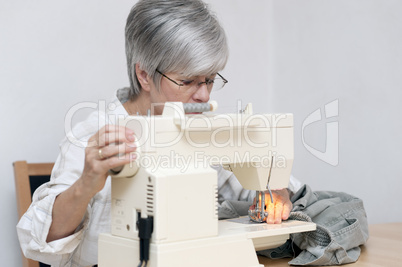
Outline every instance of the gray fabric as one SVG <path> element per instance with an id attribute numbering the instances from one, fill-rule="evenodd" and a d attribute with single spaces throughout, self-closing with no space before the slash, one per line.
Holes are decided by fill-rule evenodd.
<path id="1" fill-rule="evenodd" d="M 337 265 L 355 262 L 358 258 L 360 254 L 360 250 L 359 246 L 365 243 L 369 237 L 367 219 L 362 200 L 342 192 L 320 191 L 313 192 L 309 187 L 305 185 L 292 197 L 293 209 L 288 219 L 312 222 L 317 223 L 317 230 L 310 232 L 291 234 L 291 240 L 286 244 L 276 249 L 260 251 L 258 254 L 273 258 L 277 258 L 290 257 L 294 255 L 295 245 L 302 250 L 289 264 L 298 265 Z"/>
<path id="2" fill-rule="evenodd" d="M 248 211 L 249 207 L 254 203 L 251 201 L 242 201 L 228 200 L 224 200 L 218 209 L 218 216 L 219 220 L 223 219 L 227 219 L 238 218 L 238 217 L 248 215 Z"/>

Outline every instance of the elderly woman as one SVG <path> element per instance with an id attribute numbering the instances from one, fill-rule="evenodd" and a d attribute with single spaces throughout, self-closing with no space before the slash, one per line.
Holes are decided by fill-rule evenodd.
<path id="1" fill-rule="evenodd" d="M 135 159 L 129 155 L 137 148 L 133 144 L 133 132 L 127 128 L 116 126 L 114 119 L 118 115 L 146 114 L 153 107 L 152 114 L 159 115 L 162 111 L 162 105 L 152 105 L 169 101 L 179 101 L 187 103 L 208 102 L 212 90 L 222 87 L 227 81 L 218 73 L 224 68 L 228 58 L 227 40 L 223 29 L 204 3 L 199 0 L 140 0 L 132 9 L 128 17 L 126 27 L 126 53 L 130 88 L 119 89 L 106 112 L 94 112 L 84 121 L 76 125 L 72 132 L 68 134 L 61 144 L 61 152 L 56 162 L 50 182 L 41 186 L 34 194 L 32 204 L 17 226 L 18 234 L 23 252 L 27 257 L 57 266 L 89 266 L 97 264 L 97 242 L 99 233 L 110 232 L 111 191 L 108 170 L 129 163 Z M 219 169 L 219 199 L 252 200 L 254 196 L 248 190 L 243 190 L 234 176 L 223 169 Z M 275 203 L 268 219 L 269 223 L 280 222 L 288 217 L 291 207 L 287 190 L 274 191 Z M 112 157 L 122 152 L 126 152 L 124 157 Z M 102 120 L 105 125 L 98 125 Z"/>

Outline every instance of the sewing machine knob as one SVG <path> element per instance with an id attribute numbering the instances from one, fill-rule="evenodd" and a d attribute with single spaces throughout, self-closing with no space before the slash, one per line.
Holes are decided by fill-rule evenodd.
<path id="1" fill-rule="evenodd" d="M 139 159 L 141 154 L 140 147 L 138 141 L 139 140 L 135 137 L 134 145 L 136 146 L 136 151 L 130 153 L 130 156 L 134 154 L 136 155 L 136 159 L 130 163 L 126 164 L 127 165 L 117 167 L 109 170 L 109 175 L 110 175 L 116 178 L 126 178 L 133 177 L 138 171 L 140 166 L 139 165 Z"/>

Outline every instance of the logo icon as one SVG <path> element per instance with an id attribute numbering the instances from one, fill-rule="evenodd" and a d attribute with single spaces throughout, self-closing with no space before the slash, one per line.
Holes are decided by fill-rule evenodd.
<path id="1" fill-rule="evenodd" d="M 326 123 L 326 142 L 325 151 L 323 152 L 320 151 L 307 144 L 305 140 L 304 131 L 307 126 L 322 120 L 321 108 L 319 108 L 313 112 L 303 121 L 302 128 L 302 141 L 305 148 L 312 154 L 319 159 L 333 166 L 337 166 L 339 162 L 339 128 L 338 121 L 332 121 Z M 337 99 L 325 105 L 325 118 L 327 119 L 338 116 L 338 111 L 339 107 L 338 103 L 338 99 Z"/>

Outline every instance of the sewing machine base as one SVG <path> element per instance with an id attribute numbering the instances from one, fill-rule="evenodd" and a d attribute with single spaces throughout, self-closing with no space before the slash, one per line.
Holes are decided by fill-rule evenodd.
<path id="1" fill-rule="evenodd" d="M 297 221 L 286 221 L 281 224 L 271 225 L 265 223 L 257 224 L 250 223 L 246 217 L 242 217 L 237 219 L 225 220 L 219 221 L 219 232 L 218 236 L 193 240 L 169 243 L 161 243 L 159 244 L 151 243 L 150 248 L 150 259 L 147 266 L 152 267 L 183 266 L 203 267 L 208 266 L 257 267 L 261 267 L 264 265 L 259 264 L 255 250 L 260 250 L 277 247 L 286 242 L 291 233 L 311 231 L 316 229 L 316 224 Z M 98 266 L 103 267 L 110 267 L 114 266 L 125 267 L 134 267 L 138 265 L 139 261 L 139 241 L 131 239 L 114 236 L 110 234 L 101 234 L 99 237 Z"/>

